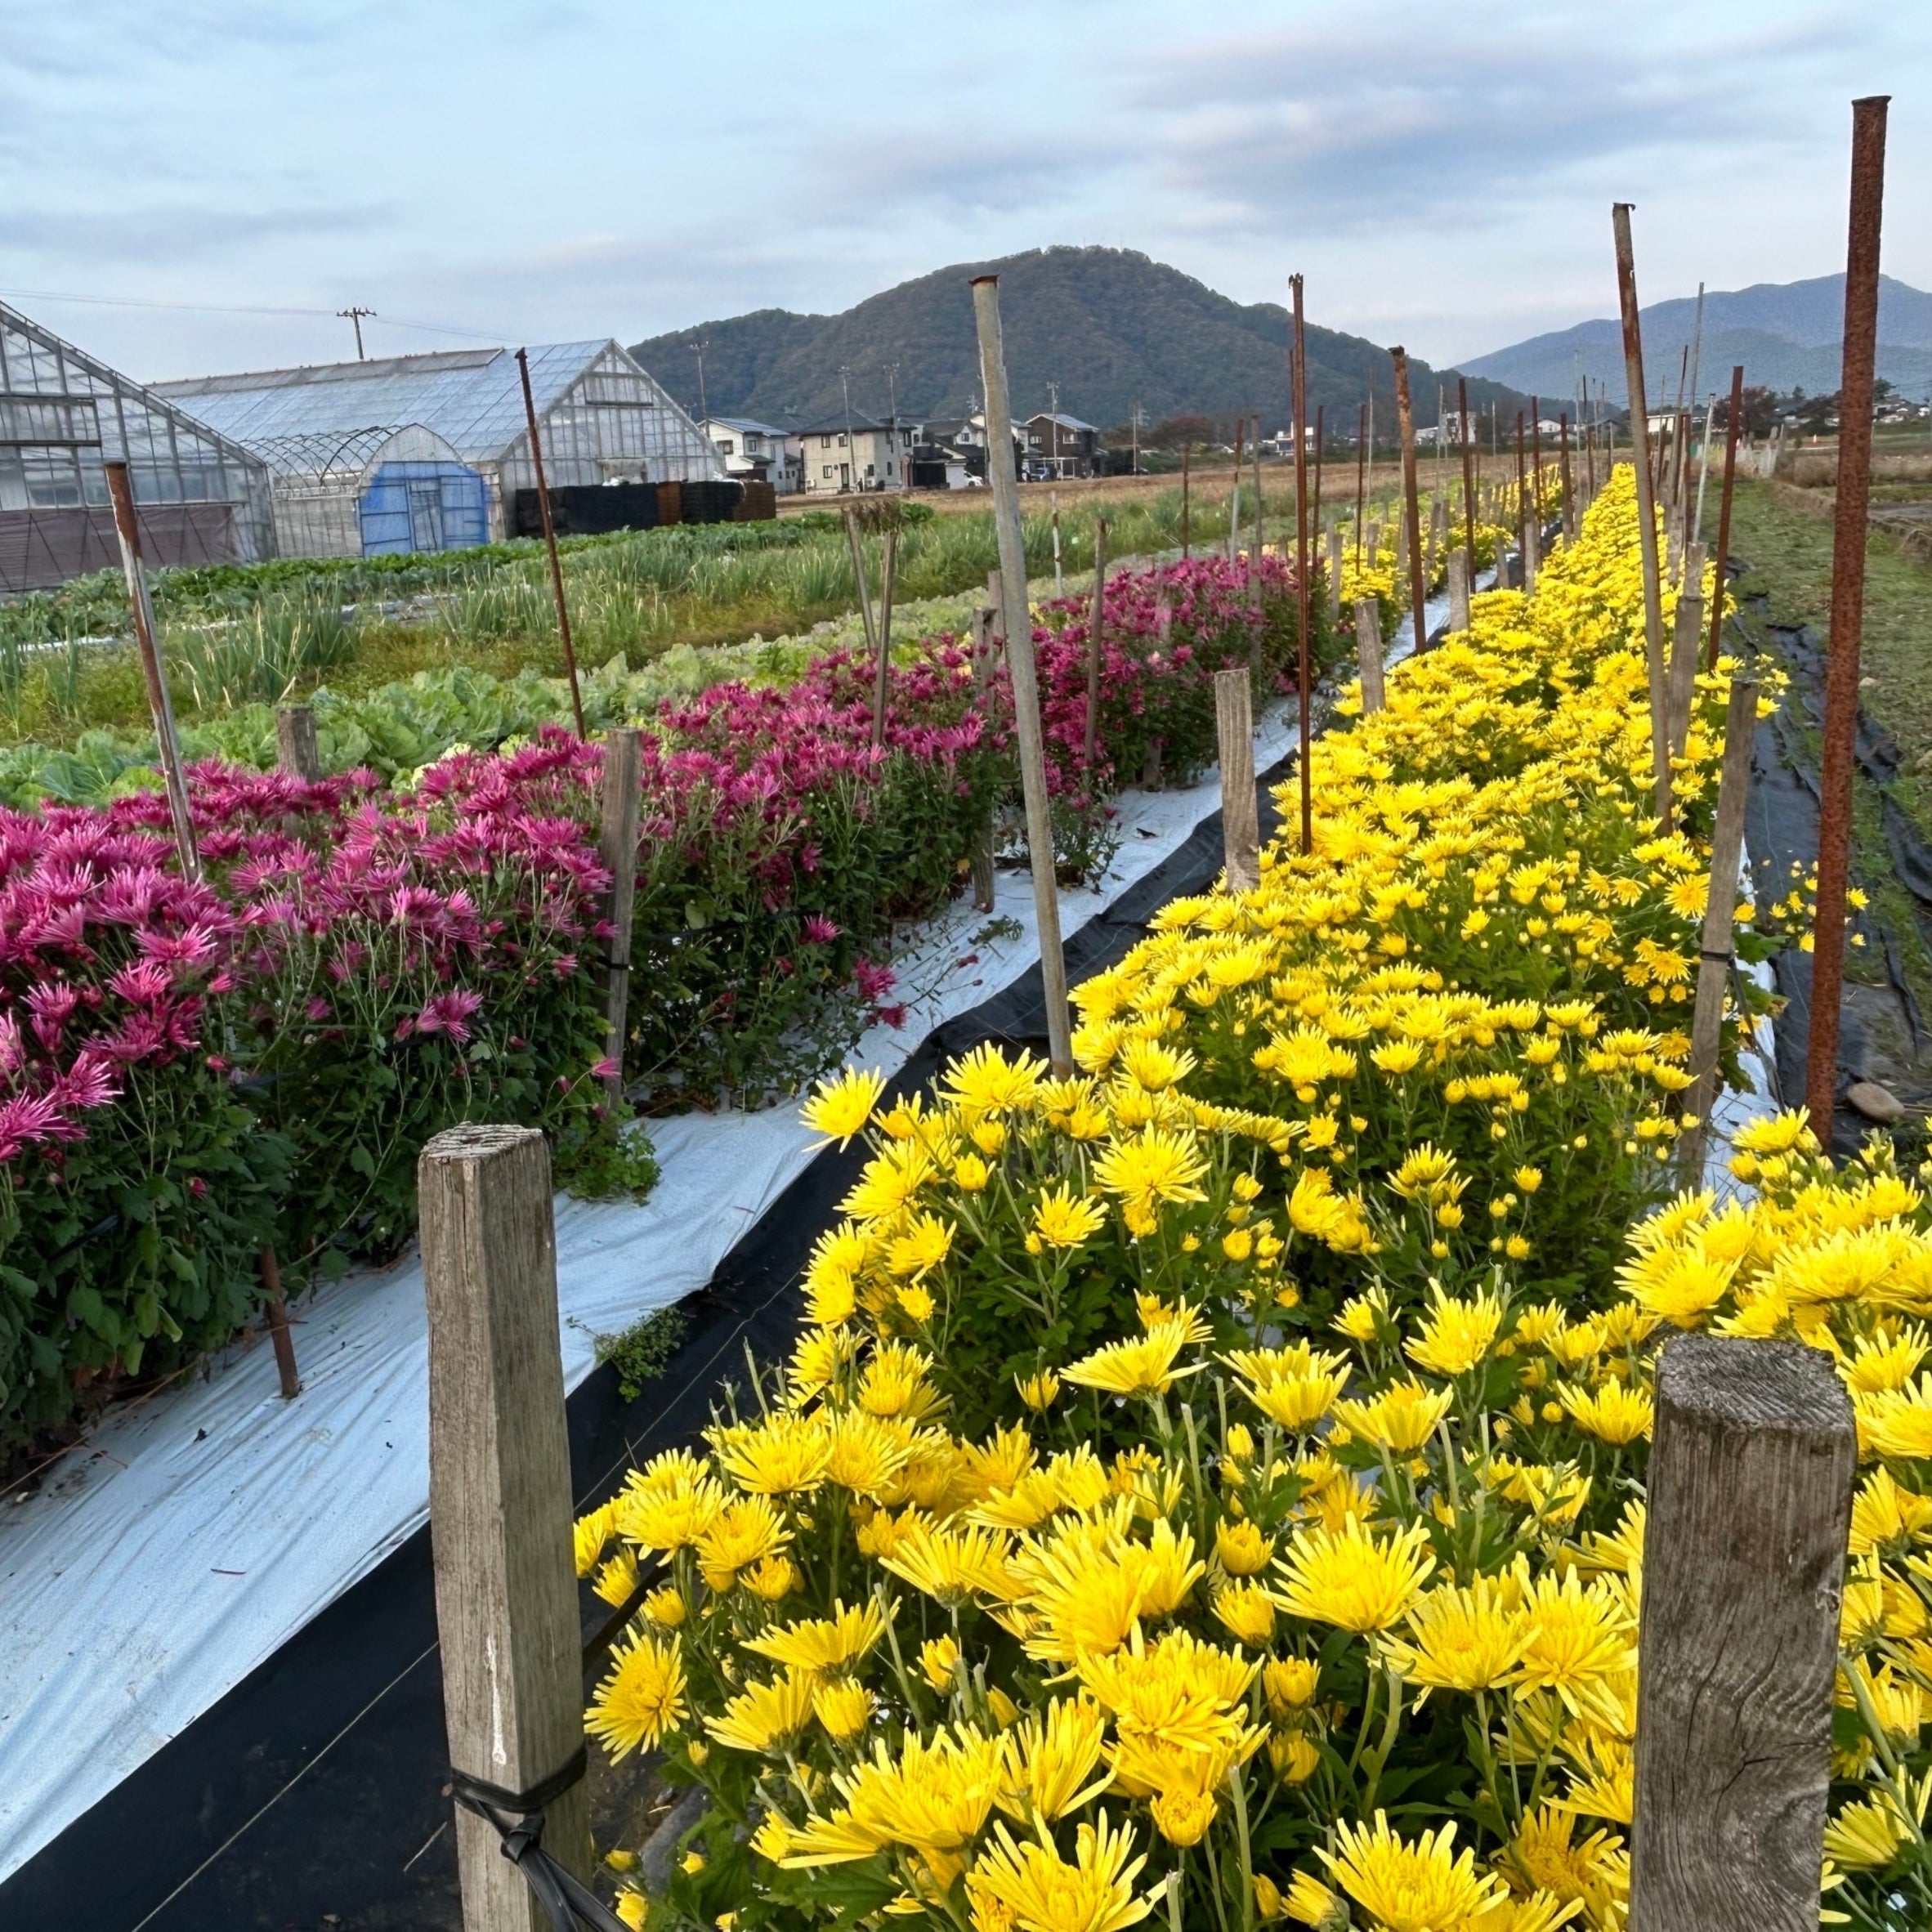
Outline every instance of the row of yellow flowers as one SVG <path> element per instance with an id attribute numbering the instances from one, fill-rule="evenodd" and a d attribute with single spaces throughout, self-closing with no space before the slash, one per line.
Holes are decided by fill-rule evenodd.
<path id="1" fill-rule="evenodd" d="M 1080 988 L 1076 1078 L 982 1048 L 924 1093 L 888 1105 L 875 1076 L 847 1074 L 807 1108 L 830 1138 L 868 1134 L 874 1152 L 807 1272 L 807 1327 L 783 1371 L 725 1394 L 703 1451 L 659 1456 L 577 1527 L 579 1569 L 614 1603 L 648 1590 L 587 1719 L 614 1755 L 647 1748 L 711 1799 L 661 1898 L 624 1886 L 626 1923 L 736 1929 L 915 1923 L 967 1932 L 1237 1931 L 1281 1921 L 1339 1932 L 1534 1932 L 1625 1923 L 1651 1358 L 1672 1326 L 1798 1335 L 1833 1351 L 1854 1392 L 1869 1470 L 1858 1496 L 1829 1865 L 1833 1906 L 1868 1927 L 1926 1923 L 1925 1698 L 1932 1694 L 1932 1374 L 1913 1380 L 1931 1345 L 1932 1244 L 1920 1194 L 1881 1156 L 1834 1174 L 1791 1116 L 1740 1138 L 1751 1206 L 1673 1190 L 1706 818 L 1729 669 L 1706 682 L 1678 775 L 1679 831 L 1658 836 L 1649 798 L 1633 491 L 1623 472 L 1545 569 L 1537 595 L 1478 598 L 1472 631 L 1401 669 L 1384 710 L 1318 745 L 1315 849 L 1271 848 L 1255 891 L 1178 901 L 1121 965 Z"/>

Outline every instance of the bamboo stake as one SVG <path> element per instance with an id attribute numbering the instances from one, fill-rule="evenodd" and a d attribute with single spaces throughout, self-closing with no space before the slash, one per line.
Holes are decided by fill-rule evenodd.
<path id="1" fill-rule="evenodd" d="M 1262 490 L 1261 449 L 1261 418 L 1258 412 L 1254 418 L 1251 458 L 1253 475 L 1254 517 L 1254 539 L 1250 575 L 1251 580 L 1257 580 L 1264 548 L 1264 512 Z M 1259 655 L 1259 641 L 1254 651 Z"/>
<path id="2" fill-rule="evenodd" d="M 1061 529 L 1057 489 L 1049 493 L 1052 546 L 1056 600 L 1065 598 L 1065 588 L 1062 552 Z"/>
<path id="3" fill-rule="evenodd" d="M 1191 485 L 1190 472 L 1191 444 L 1184 442 L 1183 450 L 1181 521 L 1181 543 L 1183 562 L 1191 557 Z"/>
<path id="4" fill-rule="evenodd" d="M 1450 606 L 1449 628 L 1451 632 L 1467 633 L 1471 624 L 1470 597 L 1470 575 L 1467 553 L 1460 548 L 1451 551 L 1447 559 L 1447 585 Z"/>
<path id="5" fill-rule="evenodd" d="M 1366 506 L 1366 490 L 1368 441 L 1369 405 L 1365 402 L 1360 408 L 1358 420 L 1358 448 L 1354 539 L 1357 570 L 1362 566 Z"/>
<path id="6" fill-rule="evenodd" d="M 103 463 L 121 553 L 132 617 L 180 862 L 185 878 L 199 883 L 202 874 L 172 705 L 163 669 L 154 615 L 142 557 L 127 463 L 116 459 Z"/>
<path id="7" fill-rule="evenodd" d="M 1233 476 L 1230 502 L 1229 524 L 1226 543 L 1226 561 L 1231 566 L 1235 561 L 1241 523 L 1241 503 L 1246 417 L 1237 417 L 1234 448 Z"/>
<path id="8" fill-rule="evenodd" d="M 1473 584 L 1477 566 L 1476 486 L 1473 465 L 1474 454 L 1468 408 L 1466 378 L 1458 377 L 1459 436 L 1461 451 L 1467 561 L 1467 583 Z"/>
<path id="9" fill-rule="evenodd" d="M 1718 666 L 1726 591 L 1732 505 L 1742 413 L 1744 369 L 1736 364 L 1733 371 L 1717 543 L 1715 557 L 1715 581 L 1706 668 L 1715 673 Z"/>
<path id="10" fill-rule="evenodd" d="M 1630 217 L 1631 203 L 1613 203 L 1612 215 L 1638 503 L 1638 517 L 1644 590 L 1645 642 L 1656 810 L 1660 825 L 1667 834 L 1672 824 L 1672 791 L 1666 733 L 1665 660 L 1655 497 L 1649 460 L 1646 395 L 1643 369 L 1640 324 Z"/>
<path id="11" fill-rule="evenodd" d="M 1419 655 L 1427 648 L 1425 601 L 1420 539 L 1417 470 L 1407 352 L 1400 345 L 1389 351 L 1394 364 L 1398 423 L 1401 441 L 1405 516 L 1403 528 L 1407 540 L 1415 648 Z"/>
<path id="12" fill-rule="evenodd" d="M 970 847 L 969 858 L 974 906 L 980 912 L 991 912 L 995 906 L 995 825 L 991 798 L 986 800 Z M 972 628 L 975 699 L 986 730 L 991 730 L 990 690 L 993 664 L 995 610 L 988 606 L 974 611 Z"/>
<path id="13" fill-rule="evenodd" d="M 1026 593 L 1023 536 L 1017 481 L 1008 463 L 993 464 L 995 517 L 1004 593 L 1007 658 L 1011 682 L 1039 938 L 1049 1058 L 1056 1077 L 1071 1078 L 1073 1070 L 1065 963 L 1062 944 L 1051 811 L 1047 787 L 1039 691 Z M 996 275 L 982 275 L 972 279 L 990 441 L 1000 452 L 1011 447 L 1011 429 Z"/>
<path id="14" fill-rule="evenodd" d="M 1701 1185 L 1711 1115 L 1719 1096 L 1721 1026 L 1730 974 L 1734 961 L 1733 931 L 1760 686 L 1754 678 L 1733 678 L 1729 695 L 1702 937 L 1689 1066 L 1693 1083 L 1686 1095 L 1684 1111 L 1697 1121 L 1688 1132 L 1681 1175 L 1683 1184 L 1694 1190 Z"/>
<path id="15" fill-rule="evenodd" d="M 606 1084 L 612 1102 L 621 1100 L 624 1091 L 624 1061 L 628 1042 L 628 1010 L 641 803 L 642 731 L 622 727 L 606 731 L 600 793 L 599 861 L 612 875 L 606 918 L 612 930 L 607 941 L 606 983 L 606 1057 L 616 1063 Z"/>
<path id="16" fill-rule="evenodd" d="M 1102 517 L 1096 521 L 1094 584 L 1089 606 L 1086 679 L 1086 710 L 1084 745 L 1084 769 L 1090 788 L 1098 746 L 1099 691 L 1104 649 L 1105 592 L 1108 521 Z"/>
<path id="17" fill-rule="evenodd" d="M 1699 451 L 1699 473 L 1694 512 L 1688 530 L 1689 539 L 1693 542 L 1702 541 L 1702 525 L 1710 463 L 1710 445 L 1715 423 L 1715 397 L 1714 393 L 1707 402 L 1706 420 Z"/>
<path id="18" fill-rule="evenodd" d="M 530 378 L 527 351 L 521 347 L 516 354 L 526 416 L 526 429 L 536 483 L 541 525 L 545 543 L 562 653 L 570 687 L 576 732 L 580 740 L 587 738 L 576 663 L 552 512 L 545 476 L 538 420 Z"/>
<path id="19" fill-rule="evenodd" d="M 1298 607 L 1298 675 L 1299 780 L 1302 852 L 1305 855 L 1313 851 L 1311 695 L 1313 679 L 1308 575 L 1309 557 L 1307 490 L 1306 369 L 1303 275 L 1299 271 L 1291 276 L 1293 322 L 1291 386 L 1293 431 L 1295 444 L 1296 552 L 1296 588 Z"/>
<path id="20" fill-rule="evenodd" d="M 1331 525 L 1327 533 L 1327 561 L 1329 614 L 1331 628 L 1339 625 L 1341 600 L 1341 576 L 1344 557 L 1344 545 L 1339 529 Z"/>
<path id="21" fill-rule="evenodd" d="M 1684 578 L 1675 616 L 1670 675 L 1670 737 L 1673 759 L 1684 756 L 1695 693 L 1695 681 L 1703 642 L 1702 549 L 1700 544 L 1687 548 Z"/>
<path id="22" fill-rule="evenodd" d="M 875 660 L 878 647 L 876 624 L 856 508 L 847 506 L 843 512 L 854 574 L 863 632 L 869 660 Z"/>
<path id="23" fill-rule="evenodd" d="M 896 525 L 886 530 L 883 543 L 878 642 L 875 660 L 871 741 L 874 749 L 883 747 L 889 680 L 891 637 L 899 530 Z"/>

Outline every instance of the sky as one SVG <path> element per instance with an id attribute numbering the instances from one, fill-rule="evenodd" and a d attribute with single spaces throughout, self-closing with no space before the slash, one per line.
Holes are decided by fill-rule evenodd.
<path id="1" fill-rule="evenodd" d="M 0 11 L 0 297 L 141 379 L 335 360 L 355 352 L 343 307 L 363 306 L 370 353 L 611 336 L 627 341 L 763 306 L 826 312 L 942 266 L 1062 242 L 1138 248 L 1241 301 L 1286 300 L 1288 275 L 1304 272 L 1309 318 L 1447 364 L 1616 309 L 1609 204 L 1631 200 L 1644 301 L 1843 268 L 1851 98 L 1892 94 L 1884 269 L 1931 288 L 1932 136 L 1932 7 L 1924 0 L 1619 0 L 1619 4 L 1316 4 L 1300 0 L 738 0 L 702 7 L 625 0 L 16 0 Z"/>

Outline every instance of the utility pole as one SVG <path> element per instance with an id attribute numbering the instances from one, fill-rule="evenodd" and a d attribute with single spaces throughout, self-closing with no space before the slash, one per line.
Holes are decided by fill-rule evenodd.
<path id="1" fill-rule="evenodd" d="M 1056 478 L 1058 476 L 1058 440 L 1059 411 L 1058 382 L 1049 382 L 1049 394 L 1050 453 Z"/>
<path id="2" fill-rule="evenodd" d="M 695 355 L 700 404 L 700 422 L 709 419 L 708 401 L 706 393 L 704 356 L 709 346 L 708 338 L 695 338 L 691 344 Z"/>
<path id="3" fill-rule="evenodd" d="M 336 312 L 338 318 L 351 320 L 354 329 L 358 360 L 365 360 L 364 351 L 360 323 L 363 319 L 373 319 L 377 314 L 373 309 L 353 305 L 345 310 Z"/>
<path id="4" fill-rule="evenodd" d="M 889 422 L 892 436 L 898 447 L 900 485 L 901 494 L 910 487 L 910 445 L 902 441 L 897 403 L 897 377 L 899 364 L 895 360 L 888 364 L 890 407 Z"/>

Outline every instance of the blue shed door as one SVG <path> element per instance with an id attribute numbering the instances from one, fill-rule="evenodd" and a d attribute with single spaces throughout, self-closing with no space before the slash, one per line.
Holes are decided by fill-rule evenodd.
<path id="1" fill-rule="evenodd" d="M 488 541 L 488 494 L 482 475 L 467 466 L 447 462 L 414 461 L 384 463 L 378 468 L 358 502 L 358 519 L 364 556 L 434 552 L 477 546 Z"/>

